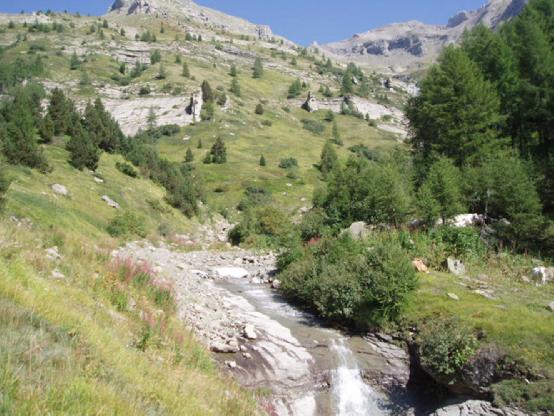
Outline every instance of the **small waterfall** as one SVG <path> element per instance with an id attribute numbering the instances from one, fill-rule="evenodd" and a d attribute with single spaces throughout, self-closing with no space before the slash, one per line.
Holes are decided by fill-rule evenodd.
<path id="1" fill-rule="evenodd" d="M 332 379 L 332 392 L 337 416 L 376 416 L 385 415 L 385 412 L 379 409 L 378 404 L 380 400 L 377 395 L 362 379 L 360 369 L 357 364 L 352 350 L 348 347 L 344 338 L 340 338 L 332 341 L 331 350 L 337 354 L 338 358 L 338 368 L 333 372 Z"/>

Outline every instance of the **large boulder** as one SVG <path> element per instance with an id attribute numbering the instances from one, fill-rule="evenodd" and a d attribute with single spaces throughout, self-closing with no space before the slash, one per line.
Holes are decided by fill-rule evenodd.
<path id="1" fill-rule="evenodd" d="M 116 209 L 120 209 L 120 207 L 119 203 L 116 202 L 106 195 L 103 195 L 101 198 L 103 201 L 107 203 L 109 207 Z"/>
<path id="2" fill-rule="evenodd" d="M 52 191 L 57 194 L 64 196 L 69 196 L 69 192 L 67 188 L 63 185 L 59 184 L 53 184 L 51 187 Z"/>
<path id="3" fill-rule="evenodd" d="M 314 112 L 319 110 L 319 104 L 316 97 L 310 92 L 308 92 L 308 96 L 306 100 L 302 106 L 303 109 L 309 112 Z"/>
<path id="4" fill-rule="evenodd" d="M 352 223 L 350 227 L 346 231 L 350 234 L 352 238 L 357 239 L 362 239 L 366 237 L 369 231 L 368 227 L 366 223 L 362 221 L 358 222 Z"/>
<path id="5" fill-rule="evenodd" d="M 532 271 L 532 277 L 535 282 L 540 285 L 544 285 L 553 281 L 554 281 L 554 267 L 535 267 Z"/>
<path id="6" fill-rule="evenodd" d="M 452 273 L 458 276 L 464 276 L 466 272 L 465 265 L 460 260 L 450 257 L 446 259 L 446 268 Z"/>

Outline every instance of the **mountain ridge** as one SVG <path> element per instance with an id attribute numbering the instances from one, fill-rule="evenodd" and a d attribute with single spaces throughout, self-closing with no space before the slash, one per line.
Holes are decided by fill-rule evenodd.
<path id="1" fill-rule="evenodd" d="M 470 30 L 480 24 L 494 29 L 518 15 L 529 1 L 527 0 L 490 0 L 484 5 L 475 11 L 461 11 L 452 16 L 445 25 L 432 25 L 413 20 L 406 22 L 395 23 L 360 33 L 354 34 L 350 39 L 313 46 L 337 59 L 355 61 L 356 63 L 372 67 L 387 68 L 395 72 L 407 72 L 423 68 L 433 61 L 445 46 L 459 42 L 465 30 Z"/>

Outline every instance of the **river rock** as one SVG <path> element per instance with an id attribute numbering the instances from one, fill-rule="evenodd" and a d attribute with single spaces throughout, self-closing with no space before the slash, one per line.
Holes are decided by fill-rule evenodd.
<path id="1" fill-rule="evenodd" d="M 109 207 L 111 207 L 115 209 L 120 209 L 120 205 L 116 202 L 106 195 L 103 195 L 101 198 L 103 201 L 107 203 Z"/>
<path id="2" fill-rule="evenodd" d="M 245 278 L 250 274 L 246 269 L 238 267 L 218 267 L 213 270 L 217 277 L 222 278 Z"/>
<path id="3" fill-rule="evenodd" d="M 540 285 L 544 285 L 554 280 L 554 267 L 535 267 L 532 271 L 532 277 L 535 282 Z"/>
<path id="4" fill-rule="evenodd" d="M 257 335 L 255 329 L 253 325 L 246 325 L 243 330 L 243 335 L 246 339 L 253 340 L 257 339 Z"/>
<path id="5" fill-rule="evenodd" d="M 272 288 L 275 289 L 279 289 L 281 286 L 281 281 L 276 279 L 274 279 L 272 283 Z"/>
<path id="6" fill-rule="evenodd" d="M 229 368 L 233 369 L 237 368 L 237 363 L 234 361 L 225 361 L 225 363 Z"/>
<path id="7" fill-rule="evenodd" d="M 461 300 L 460 299 L 456 294 L 452 293 L 448 293 L 447 296 L 451 299 L 457 301 Z"/>
<path id="8" fill-rule="evenodd" d="M 238 346 L 227 344 L 221 341 L 213 341 L 210 345 L 210 349 L 212 352 L 221 353 L 235 353 L 239 351 L 239 350 Z"/>
<path id="9" fill-rule="evenodd" d="M 53 247 L 48 248 L 45 250 L 46 256 L 46 258 L 52 261 L 54 261 L 62 259 L 62 257 L 59 252 L 59 250 L 57 246 L 53 246 Z"/>
<path id="10" fill-rule="evenodd" d="M 493 406 L 490 402 L 475 400 L 465 401 L 465 402 L 452 405 L 437 410 L 430 416 L 525 416 L 525 413 L 510 409 L 500 409 Z"/>
<path id="11" fill-rule="evenodd" d="M 465 265 L 460 260 L 450 257 L 446 260 L 446 266 L 449 271 L 454 274 L 458 276 L 464 276 L 466 272 Z"/>
<path id="12" fill-rule="evenodd" d="M 554 312 L 554 301 L 552 302 L 550 302 L 547 308 L 549 310 L 552 312 Z"/>
<path id="13" fill-rule="evenodd" d="M 51 187 L 52 191 L 57 194 L 64 196 L 69 196 L 69 192 L 67 188 L 63 185 L 59 184 L 53 184 Z"/>

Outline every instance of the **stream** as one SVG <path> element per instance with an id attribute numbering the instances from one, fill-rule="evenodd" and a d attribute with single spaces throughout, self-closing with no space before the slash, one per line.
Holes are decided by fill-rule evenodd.
<path id="1" fill-rule="evenodd" d="M 409 360 L 405 351 L 393 345 L 390 340 L 372 336 L 364 337 L 352 336 L 328 327 L 314 316 L 292 306 L 267 283 L 275 269 L 275 257 L 270 254 L 262 256 L 240 250 L 225 252 L 184 252 L 162 243 L 158 246 L 142 241 L 128 244 L 112 253 L 113 257 L 147 264 L 156 274 L 156 279 L 170 284 L 173 288 L 179 316 L 201 342 L 214 353 L 216 360 L 243 386 L 267 392 L 267 402 L 263 406 L 270 416 L 365 416 L 398 415 L 410 413 L 413 409 L 406 387 L 409 377 Z"/>

